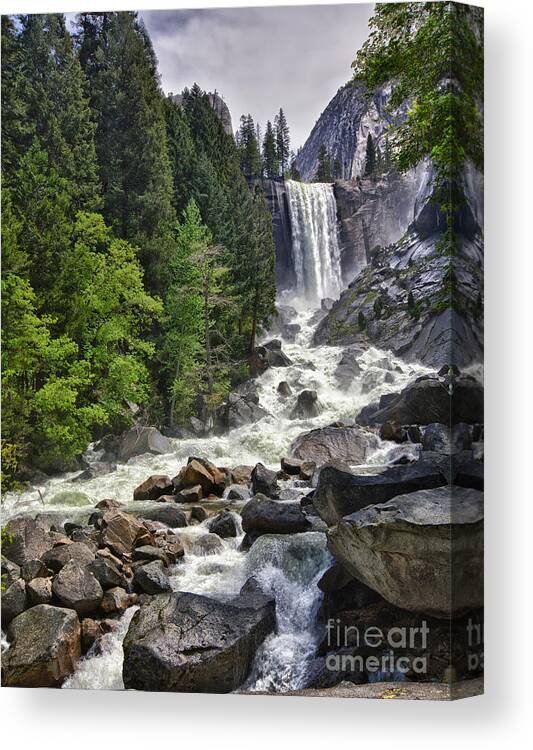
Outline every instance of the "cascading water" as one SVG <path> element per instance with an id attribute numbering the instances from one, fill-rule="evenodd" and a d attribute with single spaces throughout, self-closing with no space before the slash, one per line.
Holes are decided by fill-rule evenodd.
<path id="1" fill-rule="evenodd" d="M 309 304 L 318 303 L 325 298 L 337 299 L 342 291 L 342 280 L 341 261 L 337 229 L 337 207 L 332 185 L 324 183 L 304 183 L 287 179 L 286 185 L 291 223 L 293 260 L 296 279 L 295 295 L 305 298 Z"/>
<path id="2" fill-rule="evenodd" d="M 291 322 L 301 329 L 293 342 L 282 340 L 283 349 L 293 363 L 282 369 L 271 367 L 257 381 L 259 401 L 268 414 L 257 424 L 248 424 L 224 435 L 172 441 L 172 451 L 165 455 L 136 456 L 110 473 L 80 482 L 76 474 L 59 475 L 21 493 L 7 493 L 2 506 L 4 521 L 19 513 L 54 514 L 54 522 L 87 520 L 97 501 L 111 497 L 138 511 L 142 506 L 137 502 L 129 506 L 135 488 L 151 474 L 175 475 L 191 455 L 205 457 L 224 467 L 261 462 L 278 470 L 280 457 L 288 454 L 291 442 L 301 433 L 339 421 L 350 423 L 361 408 L 388 392 L 401 390 L 415 377 L 428 372 L 426 368 L 405 363 L 389 354 L 371 347 L 357 358 L 360 373 L 350 385 L 340 384 L 335 373 L 344 350 L 340 347 L 311 345 L 321 298 L 338 297 L 342 285 L 336 227 L 336 209 L 332 186 L 324 184 L 306 184 L 288 181 L 295 267 L 297 282 L 295 291 L 284 294 L 283 303 L 293 306 Z M 242 533 L 236 539 L 224 539 L 214 554 L 207 554 L 199 541 L 209 531 L 205 523 L 177 530 L 185 550 L 184 558 L 172 571 L 171 581 L 174 591 L 186 591 L 224 600 L 237 596 L 243 584 L 251 575 L 276 602 L 277 631 L 269 636 L 258 651 L 251 674 L 243 688 L 249 691 L 288 691 L 305 686 L 307 668 L 317 649 L 316 615 L 322 597 L 316 584 L 330 560 L 322 531 L 286 536 L 267 535 L 257 540 L 247 554 L 239 551 Z M 124 614 L 115 631 L 107 635 L 82 661 L 63 687 L 122 688 L 122 642 L 134 611 L 133 607 Z M 298 393 L 304 389 L 317 390 L 321 413 L 313 418 L 292 418 L 291 414 Z M 406 447 L 383 442 L 367 462 L 387 463 Z M 281 484 L 298 497 L 309 490 L 290 480 Z M 294 395 L 283 399 L 277 389 L 281 380 L 287 381 Z M 98 452 L 91 448 L 85 456 L 89 463 L 100 460 Z"/>

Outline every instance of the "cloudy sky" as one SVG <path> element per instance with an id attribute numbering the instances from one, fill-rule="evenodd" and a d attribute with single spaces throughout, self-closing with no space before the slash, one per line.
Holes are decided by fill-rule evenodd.
<path id="1" fill-rule="evenodd" d="M 150 33 L 159 61 L 163 90 L 176 93 L 196 82 L 206 91 L 217 90 L 224 98 L 230 109 L 235 129 L 238 125 L 240 115 L 249 112 L 263 127 L 267 119 L 272 119 L 280 106 L 285 109 L 291 133 L 291 145 L 294 149 L 304 143 L 318 117 L 337 90 L 351 75 L 350 62 L 368 34 L 367 23 L 373 8 L 372 4 L 358 5 L 271 7 L 177 11 L 146 11 L 141 14 Z"/>

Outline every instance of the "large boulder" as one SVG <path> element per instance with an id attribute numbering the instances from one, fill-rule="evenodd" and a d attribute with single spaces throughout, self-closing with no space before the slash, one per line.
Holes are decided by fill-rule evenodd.
<path id="1" fill-rule="evenodd" d="M 88 566 L 84 566 L 75 561 L 71 561 L 65 565 L 53 579 L 52 592 L 65 607 L 73 609 L 80 615 L 85 615 L 95 611 L 99 606 L 103 596 L 103 589 L 93 573 L 89 570 Z"/>
<path id="2" fill-rule="evenodd" d="M 41 558 L 43 554 L 53 546 L 53 542 L 43 524 L 31 518 L 22 517 L 13 519 L 7 523 L 5 528 L 6 532 L 2 542 L 2 555 L 19 566 L 30 560 Z"/>
<path id="3" fill-rule="evenodd" d="M 334 373 L 339 384 L 342 389 L 346 389 L 350 387 L 356 378 L 362 374 L 362 369 L 359 363 L 359 358 L 363 351 L 360 347 L 352 347 L 344 350 Z"/>
<path id="4" fill-rule="evenodd" d="M 134 490 L 133 499 L 136 501 L 154 501 L 163 495 L 172 494 L 173 490 L 173 485 L 171 479 L 166 475 L 152 475 Z"/>
<path id="5" fill-rule="evenodd" d="M 320 414 L 320 409 L 317 392 L 313 390 L 304 390 L 298 394 L 296 403 L 292 410 L 290 415 L 291 419 L 314 418 Z"/>
<path id="6" fill-rule="evenodd" d="M 258 493 L 243 508 L 241 513 L 243 530 L 254 538 L 267 533 L 287 534 L 311 531 L 312 525 L 303 512 L 299 502 L 278 502 Z"/>
<path id="7" fill-rule="evenodd" d="M 280 489 L 277 480 L 277 473 L 265 467 L 262 463 L 258 463 L 254 468 L 251 475 L 252 489 L 253 494 L 262 494 L 272 498 L 278 497 Z"/>
<path id="8" fill-rule="evenodd" d="M 364 463 L 366 458 L 378 445 L 378 441 L 375 435 L 359 427 L 327 427 L 316 429 L 298 436 L 289 448 L 291 456 L 307 461 L 311 461 L 320 466 L 330 461 L 335 460 L 343 461 L 349 464 L 359 464 Z"/>
<path id="9" fill-rule="evenodd" d="M 400 495 L 385 503 L 369 506 L 340 520 L 338 524 L 328 531 L 328 543 L 332 552 L 343 567 L 393 605 L 405 610 L 424 613 L 436 617 L 446 617 L 483 606 L 483 494 L 476 490 L 447 486 Z"/>
<path id="10" fill-rule="evenodd" d="M 219 433 L 238 428 L 244 425 L 256 422 L 269 414 L 259 403 L 259 397 L 255 381 L 251 380 L 242 384 L 234 391 L 230 393 L 226 401 L 217 408 L 215 415 L 215 431 Z"/>
<path id="11" fill-rule="evenodd" d="M 144 530 L 143 524 L 135 516 L 116 510 L 110 510 L 103 514 L 102 522 L 103 526 L 101 534 L 101 544 L 110 548 L 113 552 L 119 556 L 130 553 L 137 539 Z"/>
<path id="12" fill-rule="evenodd" d="M 134 615 L 123 645 L 124 653 L 123 678 L 126 689 L 159 691 L 228 693 L 240 686 L 249 674 L 256 651 L 269 633 L 275 628 L 274 602 L 260 595 L 243 596 L 231 603 L 222 603 L 206 597 L 188 593 L 174 593 L 156 596 Z"/>
<path id="13" fill-rule="evenodd" d="M 4 686 L 37 687 L 59 687 L 67 676 L 73 672 L 81 654 L 80 635 L 80 625 L 77 614 L 72 610 L 42 604 L 31 608 L 20 615 L 11 622 L 7 635 L 11 647 L 2 655 L 2 682 Z"/>
<path id="14" fill-rule="evenodd" d="M 88 564 L 93 561 L 95 557 L 95 553 L 89 546 L 82 542 L 74 542 L 70 544 L 62 544 L 46 552 L 42 558 L 43 561 L 49 569 L 57 573 L 66 565 L 70 562 L 74 561 L 82 565 Z"/>
<path id="15" fill-rule="evenodd" d="M 455 424 L 462 422 L 470 424 L 483 422 L 483 386 L 471 376 L 462 374 L 447 376 L 424 376 L 409 385 L 399 393 L 382 396 L 379 402 L 366 407 L 356 416 L 356 422 L 361 425 L 382 424 L 388 421 L 395 421 L 401 424 L 413 424 L 428 425 L 432 423 Z"/>
<path id="16" fill-rule="evenodd" d="M 200 486 L 205 497 L 211 494 L 222 495 L 226 485 L 226 477 L 225 473 L 212 463 L 206 459 L 197 457 L 189 457 L 187 464 L 172 481 L 175 489 L 177 493 L 186 488 Z"/>
<path id="17" fill-rule="evenodd" d="M 253 351 L 250 358 L 250 370 L 252 377 L 256 377 L 264 372 L 270 367 L 285 367 L 289 366 L 293 363 L 288 356 L 282 350 L 280 340 L 274 339 L 261 346 L 257 346 Z"/>
<path id="18" fill-rule="evenodd" d="M 26 589 L 31 606 L 50 603 L 52 599 L 52 580 L 49 578 L 39 577 L 29 581 L 26 585 Z"/>
<path id="19" fill-rule="evenodd" d="M 155 427 L 136 426 L 127 431 L 121 436 L 118 448 L 118 459 L 123 462 L 127 462 L 130 458 L 147 453 L 156 454 L 165 454 L 171 452 L 171 448 L 172 444 L 170 439 L 164 436 Z"/>
<path id="20" fill-rule="evenodd" d="M 135 585 L 145 593 L 152 595 L 163 593 L 171 590 L 171 585 L 161 560 L 155 560 L 147 564 L 139 566 L 135 571 L 134 579 Z"/>
<path id="21" fill-rule="evenodd" d="M 150 510 L 142 511 L 142 515 L 143 519 L 161 523 L 171 528 L 179 528 L 187 526 L 187 518 L 184 512 L 181 510 L 174 504 L 159 504 L 158 506 Z"/>
<path id="22" fill-rule="evenodd" d="M 237 522 L 235 516 L 230 511 L 223 510 L 211 519 L 208 523 L 208 527 L 210 532 L 218 535 L 219 537 L 224 538 L 234 537 L 238 536 L 239 531 Z"/>
<path id="23" fill-rule="evenodd" d="M 7 627 L 12 620 L 23 612 L 28 607 L 28 599 L 25 580 L 21 579 L 17 579 L 2 593 L 1 600 L 1 617 L 2 627 Z"/>
<path id="24" fill-rule="evenodd" d="M 446 484 L 446 478 L 438 468 L 421 464 L 404 466 L 395 466 L 369 473 L 356 474 L 333 465 L 325 465 L 320 471 L 316 490 L 313 499 L 313 504 L 320 517 L 330 526 L 336 523 L 340 518 L 360 510 L 370 504 L 383 503 L 400 494 L 438 487 Z"/>

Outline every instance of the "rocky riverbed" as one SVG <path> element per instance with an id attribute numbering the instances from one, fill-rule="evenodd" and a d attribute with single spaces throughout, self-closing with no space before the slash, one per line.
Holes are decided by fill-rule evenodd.
<path id="1" fill-rule="evenodd" d="M 12 496 L 6 499 L 10 514 L 2 554 L 2 624 L 6 637 L 1 676 L 5 685 L 223 692 L 292 692 L 401 680 L 405 690 L 424 683 L 450 684 L 481 674 L 482 541 L 482 387 L 473 376 L 445 367 L 440 373 L 410 366 L 380 351 L 347 352 L 331 347 L 305 348 L 313 328 L 296 313 L 285 324 L 302 326 L 292 345 L 284 340 L 265 351 L 263 372 L 229 401 L 225 411 L 240 427 L 219 426 L 219 437 L 169 439 L 153 428 L 141 428 L 91 450 L 86 479 L 78 475 L 49 480 L 34 499 L 31 488 L 20 498 L 22 514 Z M 258 449 L 252 462 L 251 441 L 263 430 L 273 440 L 276 425 L 280 435 L 277 463 Z M 246 441 L 231 463 L 227 460 L 237 432 Z M 449 392 L 455 392 L 453 431 L 446 422 Z M 181 460 L 179 450 L 197 449 Z M 348 402 L 357 406 L 348 420 Z M 300 395 L 314 389 L 317 399 Z M 113 486 L 113 496 L 98 497 Z M 262 417 L 245 403 L 265 411 Z"/>

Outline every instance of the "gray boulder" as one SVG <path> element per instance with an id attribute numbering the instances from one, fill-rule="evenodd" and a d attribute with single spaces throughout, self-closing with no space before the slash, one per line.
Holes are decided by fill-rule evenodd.
<path id="1" fill-rule="evenodd" d="M 275 339 L 261 346 L 257 346 L 253 351 L 250 358 L 250 370 L 252 377 L 256 377 L 260 375 L 270 367 L 288 367 L 293 363 L 288 356 L 282 350 L 280 340 Z"/>
<path id="2" fill-rule="evenodd" d="M 85 565 L 93 561 L 95 557 L 95 553 L 85 544 L 81 542 L 74 542 L 70 544 L 65 544 L 55 547 L 44 554 L 42 558 L 43 561 L 49 569 L 57 573 L 66 565 L 70 562 L 74 561 L 81 565 Z"/>
<path id="3" fill-rule="evenodd" d="M 11 584 L 2 594 L 1 599 L 1 614 L 2 626 L 5 627 L 16 617 L 22 613 L 28 607 L 28 600 L 25 581 L 22 579 L 18 579 Z"/>
<path id="4" fill-rule="evenodd" d="M 145 593 L 152 595 L 163 593 L 171 590 L 171 585 L 167 575 L 165 572 L 163 563 L 159 560 L 156 560 L 136 568 L 134 576 L 134 581 L 137 587 Z"/>
<path id="5" fill-rule="evenodd" d="M 124 653 L 123 678 L 126 689 L 159 691 L 228 693 L 240 686 L 249 674 L 256 651 L 275 625 L 274 606 L 272 601 L 258 595 L 241 596 L 237 602 L 222 603 L 206 597 L 187 593 L 157 595 L 134 615 L 123 645 Z"/>
<path id="6" fill-rule="evenodd" d="M 262 463 L 258 463 L 254 468 L 251 475 L 252 487 L 252 491 L 254 495 L 260 493 L 269 497 L 274 498 L 279 497 L 279 486 L 277 480 L 277 473 L 266 468 Z"/>
<path id="7" fill-rule="evenodd" d="M 135 426 L 121 436 L 118 451 L 118 457 L 120 461 L 125 462 L 135 456 L 147 453 L 156 454 L 165 454 L 171 452 L 171 448 L 172 444 L 170 439 L 164 436 L 154 427 Z"/>
<path id="8" fill-rule="evenodd" d="M 80 625 L 77 614 L 73 611 L 43 604 L 30 608 L 12 621 L 7 634 L 11 646 L 2 656 L 3 685 L 25 687 L 59 687 L 67 676 L 74 671 L 81 654 L 80 633 Z"/>
<path id="9" fill-rule="evenodd" d="M 6 537 L 2 544 L 2 555 L 19 566 L 30 560 L 40 558 L 53 546 L 53 542 L 44 526 L 40 523 L 31 518 L 14 518 L 6 524 Z"/>
<path id="10" fill-rule="evenodd" d="M 338 522 L 342 518 L 372 504 L 385 502 L 400 494 L 438 487 L 446 484 L 446 479 L 438 468 L 420 464 L 377 469 L 372 473 L 356 474 L 333 465 L 325 465 L 320 471 L 316 490 L 313 499 L 313 504 L 319 516 L 330 526 Z"/>
<path id="11" fill-rule="evenodd" d="M 80 615 L 89 614 L 97 609 L 103 597 L 103 589 L 94 575 L 87 567 L 75 561 L 67 563 L 53 579 L 52 588 L 53 593 L 63 605 L 74 610 Z"/>
<path id="12" fill-rule="evenodd" d="M 50 603 L 52 599 L 52 580 L 49 578 L 38 577 L 30 581 L 26 584 L 26 589 L 31 606 Z"/>
<path id="13" fill-rule="evenodd" d="M 208 522 L 208 527 L 210 532 L 216 534 L 222 538 L 237 537 L 239 532 L 237 522 L 233 514 L 228 511 L 221 511 Z"/>
<path id="14" fill-rule="evenodd" d="M 171 528 L 183 527 L 187 526 L 187 519 L 185 513 L 173 504 L 159 504 L 158 507 L 146 511 L 142 511 L 142 518 L 148 520 L 162 523 Z"/>
<path id="15" fill-rule="evenodd" d="M 483 494 L 475 490 L 448 486 L 401 495 L 385 503 L 369 506 L 344 518 L 328 532 L 328 543 L 332 552 L 343 567 L 393 605 L 405 610 L 424 613 L 436 617 L 447 617 L 483 606 Z"/>
<path id="16" fill-rule="evenodd" d="M 303 532 L 311 530 L 312 526 L 310 522 L 302 511 L 299 502 L 278 502 L 258 493 L 245 505 L 241 512 L 243 530 L 254 538 L 267 533 L 289 534 Z"/>
<path id="17" fill-rule="evenodd" d="M 378 441 L 375 435 L 359 427 L 327 427 L 316 429 L 299 435 L 292 444 L 290 448 L 290 455 L 303 461 L 312 462 L 319 466 L 333 460 L 339 460 L 351 464 L 357 464 L 364 463 L 366 458 L 378 445 Z"/>
<path id="18" fill-rule="evenodd" d="M 289 416 L 293 419 L 313 418 L 319 415 L 321 410 L 318 401 L 318 395 L 316 391 L 312 390 L 304 390 L 298 394 L 296 403 Z"/>

